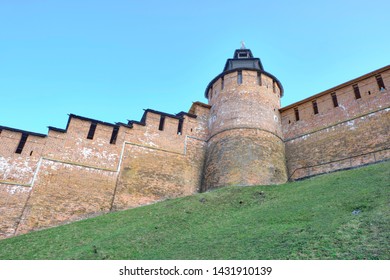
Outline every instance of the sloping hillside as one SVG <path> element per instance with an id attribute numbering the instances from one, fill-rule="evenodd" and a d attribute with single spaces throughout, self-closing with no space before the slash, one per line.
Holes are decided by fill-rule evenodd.
<path id="1" fill-rule="evenodd" d="M 32 233 L 0 241 L 0 259 L 390 259 L 390 161 L 357 169 L 329 174 L 302 181 L 276 186 L 242 187 L 228 187 L 206 193 L 159 203 L 126 211 L 113 213 L 59 227 Z"/>

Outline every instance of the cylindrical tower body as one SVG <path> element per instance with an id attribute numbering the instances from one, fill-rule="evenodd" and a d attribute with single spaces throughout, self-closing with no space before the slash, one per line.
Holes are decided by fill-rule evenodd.
<path id="1" fill-rule="evenodd" d="M 264 71 L 259 58 L 253 58 L 250 50 L 236 50 L 235 56 L 226 63 L 224 71 L 213 80 L 206 89 L 206 96 L 211 106 L 209 125 L 209 136 L 203 184 L 203 190 L 230 185 L 262 185 L 283 183 L 287 181 L 287 175 L 285 161 L 285 150 L 282 138 L 281 119 L 279 111 L 280 105 L 280 98 L 283 93 L 283 89 L 279 81 L 272 75 Z M 246 53 L 248 57 L 240 57 L 240 51 L 242 56 Z"/>

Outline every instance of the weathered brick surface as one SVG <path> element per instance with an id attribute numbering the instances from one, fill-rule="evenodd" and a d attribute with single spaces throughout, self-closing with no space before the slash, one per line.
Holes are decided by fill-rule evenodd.
<path id="1" fill-rule="evenodd" d="M 126 126 L 120 126 L 115 145 L 110 143 L 113 129 L 113 125 L 98 122 L 93 139 L 87 139 L 92 120 L 75 116 L 70 117 L 66 131 L 51 129 L 46 137 L 29 135 L 27 142 L 21 154 L 14 154 L 22 133 L 15 131 L 3 129 L 0 134 L 0 207 L 1 213 L 0 238 L 23 233 L 33 230 L 57 225 L 107 212 L 113 209 L 124 209 L 154 202 L 167 198 L 188 195 L 199 191 L 203 166 L 209 106 L 199 103 L 194 103 L 190 110 L 193 115 L 183 115 L 182 132 L 178 133 L 179 118 L 166 116 L 163 130 L 159 130 L 160 113 L 147 112 L 144 119 L 145 125 L 134 124 L 133 128 Z"/>
<path id="2" fill-rule="evenodd" d="M 390 117 L 389 110 L 385 110 L 375 113 L 333 126 L 329 128 L 291 140 L 286 142 L 286 154 L 287 164 L 290 175 L 293 175 L 293 179 L 301 177 L 310 176 L 339 169 L 347 168 L 386 159 L 390 157 L 390 141 L 389 143 Z M 292 174 L 297 168 L 304 168 L 300 172 Z M 388 149 L 386 157 L 386 149 Z"/>
<path id="3" fill-rule="evenodd" d="M 209 93 L 209 102 L 211 106 L 209 124 L 209 139 L 207 149 L 203 186 L 203 190 L 228 185 L 249 185 L 282 183 L 287 180 L 281 122 L 279 110 L 280 106 L 280 90 L 273 79 L 261 73 L 261 82 L 258 81 L 257 71 L 242 71 L 242 84 L 237 84 L 237 71 L 224 76 L 224 86 L 222 90 L 221 78 L 213 84 Z"/>
<path id="4" fill-rule="evenodd" d="M 206 167 L 204 177 L 204 190 L 229 185 L 238 185 L 242 186 L 255 185 L 280 184 L 286 182 L 287 174 L 284 159 L 284 144 L 282 140 L 270 133 L 261 130 L 253 129 L 237 129 L 221 133 L 212 138 L 208 143 L 206 161 Z"/>
<path id="5" fill-rule="evenodd" d="M 32 188 L 16 185 L 12 185 L 0 184 L 0 239 L 3 238 L 9 237 L 14 235 L 17 226 L 20 220 L 23 210 L 25 204 L 29 194 Z"/>
<path id="6" fill-rule="evenodd" d="M 117 144 L 110 144 L 110 141 L 113 127 L 98 123 L 96 129 L 93 139 L 87 139 L 88 132 L 90 128 L 91 122 L 76 118 L 70 118 L 70 119 L 66 133 L 49 134 L 47 148 L 44 154 L 48 157 L 54 157 L 55 159 L 82 164 L 94 166 L 107 169 L 115 169 L 118 165 L 121 146 Z"/>
<path id="7" fill-rule="evenodd" d="M 194 105 L 192 109 L 198 114 L 196 119 L 185 116 L 182 133 L 178 135 L 178 119 L 166 117 L 163 131 L 158 130 L 160 121 L 160 115 L 148 112 L 146 116 L 146 126 L 137 125 L 125 135 L 126 140 L 123 157 L 114 204 L 114 209 L 123 209 L 146 204 L 174 197 L 189 195 L 199 191 L 204 159 L 206 128 L 208 109 L 203 106 Z"/>
<path id="8" fill-rule="evenodd" d="M 115 172 L 106 171 L 47 160 L 43 160 L 30 197 L 27 203 L 18 230 L 16 234 L 25 233 L 34 229 L 42 228 L 52 226 L 79 219 L 92 216 L 109 211 L 113 196 L 116 177 Z"/>
<path id="9" fill-rule="evenodd" d="M 143 147 L 132 145 L 126 145 L 118 187 L 115 200 L 115 209 L 124 209 L 130 207 L 134 207 L 169 198 L 180 196 L 188 195 L 196 192 L 196 186 L 190 186 L 187 182 L 186 171 L 190 167 L 185 160 L 184 154 Z"/>
<path id="10" fill-rule="evenodd" d="M 390 84 L 390 69 L 383 69 L 376 72 L 327 91 L 314 98 L 309 99 L 304 102 L 281 109 L 283 130 L 286 146 L 286 158 L 289 176 L 295 179 L 332 171 L 371 163 L 390 158 L 390 94 L 389 90 Z M 375 77 L 380 73 L 386 86 L 386 90 L 379 90 Z M 361 99 L 356 99 L 353 89 L 354 84 L 358 85 L 361 95 Z M 334 108 L 331 95 L 332 91 L 336 93 L 339 106 Z M 315 115 L 313 109 L 312 100 L 317 100 L 319 114 Z M 300 121 L 295 120 L 294 108 L 298 108 L 300 116 Z"/>
<path id="11" fill-rule="evenodd" d="M 0 180 L 4 182 L 9 182 L 19 184 L 30 184 L 46 141 L 45 138 L 29 135 L 27 141 L 21 154 L 15 153 L 21 137 L 22 133 L 18 132 L 3 130 L 0 134 Z"/>

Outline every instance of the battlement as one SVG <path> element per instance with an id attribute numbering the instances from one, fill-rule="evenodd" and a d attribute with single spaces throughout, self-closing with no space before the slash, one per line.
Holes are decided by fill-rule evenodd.
<path id="1" fill-rule="evenodd" d="M 284 136 L 286 140 L 290 139 L 345 121 L 385 108 L 390 105 L 389 95 L 390 75 L 390 65 L 389 65 L 342 84 L 280 109 Z"/>
<path id="2" fill-rule="evenodd" d="M 123 209 L 153 202 L 166 198 L 191 194 L 199 189 L 204 158 L 204 145 L 207 132 L 206 125 L 209 107 L 204 103 L 196 102 L 192 105 L 189 113 L 181 112 L 175 115 L 147 109 L 140 122 L 130 121 L 126 124 L 122 123 L 110 123 L 86 117 L 70 114 L 65 128 L 48 127 L 47 135 L 0 126 L 0 205 L 6 205 L 5 214 L 7 218 L 0 225 L 0 236 L 4 237 L 85 217 L 117 209 Z"/>

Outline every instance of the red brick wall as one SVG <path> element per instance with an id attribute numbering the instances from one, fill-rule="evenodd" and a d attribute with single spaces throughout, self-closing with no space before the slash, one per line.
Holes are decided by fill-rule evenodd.
<path id="1" fill-rule="evenodd" d="M 93 216 L 110 210 L 116 179 L 116 173 L 107 171 L 70 164 L 66 164 L 49 160 L 42 160 L 36 180 L 32 188 L 31 195 L 26 204 L 20 224 L 17 231 L 17 234 L 28 232 L 35 229 L 53 226 L 80 219 Z"/>
<path id="2" fill-rule="evenodd" d="M 4 129 L 0 133 L 0 238 L 35 230 L 89 217 L 117 209 L 124 209 L 158 201 L 167 198 L 192 194 L 199 190 L 204 159 L 205 142 L 207 133 L 208 105 L 194 104 L 191 109 L 198 117 L 184 115 L 182 134 L 177 134 L 179 119 L 166 116 L 163 132 L 159 130 L 160 114 L 147 112 L 144 126 L 135 124 L 133 128 L 120 126 L 116 144 L 110 144 L 113 126 L 98 122 L 93 139 L 86 139 L 92 121 L 75 116 L 71 116 L 66 132 L 51 129 L 46 137 L 30 136 L 21 154 L 14 154 L 22 133 Z"/>
<path id="3" fill-rule="evenodd" d="M 23 186 L 4 184 L 0 183 L 0 239 L 12 236 L 15 234 L 15 231 L 18 224 L 22 215 L 24 207 L 30 192 L 32 188 Z"/>
<path id="4" fill-rule="evenodd" d="M 325 92 L 303 102 L 281 109 L 283 131 L 286 147 L 286 157 L 289 174 L 294 179 L 345 168 L 349 168 L 390 158 L 389 148 L 390 138 L 390 108 L 390 70 L 388 66 L 379 70 Z M 380 91 L 375 78 L 380 73 L 387 89 Z M 361 99 L 356 99 L 353 88 L 354 83 L 358 85 L 361 95 Z M 336 93 L 339 106 L 334 107 L 331 95 L 332 91 Z M 312 100 L 317 100 L 319 114 L 315 115 L 313 109 Z M 295 120 L 294 108 L 298 108 L 300 116 L 300 121 Z"/>

